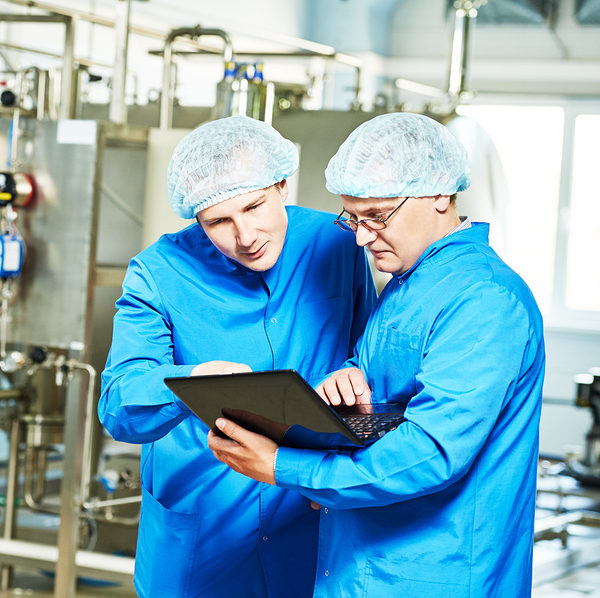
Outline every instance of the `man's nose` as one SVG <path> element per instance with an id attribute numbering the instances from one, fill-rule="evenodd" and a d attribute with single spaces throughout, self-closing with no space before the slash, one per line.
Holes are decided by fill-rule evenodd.
<path id="1" fill-rule="evenodd" d="M 245 222 L 241 221 L 236 224 L 236 236 L 238 245 L 247 248 L 251 247 L 255 241 L 257 237 L 257 232 L 255 226 Z"/>
<path id="2" fill-rule="evenodd" d="M 361 247 L 368 245 L 371 242 L 377 237 L 377 233 L 374 232 L 364 226 L 359 224 L 357 230 L 355 231 L 356 241 L 357 245 Z"/>

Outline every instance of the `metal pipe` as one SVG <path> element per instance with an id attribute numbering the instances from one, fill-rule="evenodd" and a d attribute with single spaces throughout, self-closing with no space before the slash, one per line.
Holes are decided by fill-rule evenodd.
<path id="1" fill-rule="evenodd" d="M 58 515 L 60 511 L 58 506 L 54 507 L 50 505 L 44 505 L 41 501 L 43 494 L 43 489 L 40 489 L 40 483 L 44 485 L 45 467 L 35 467 L 33 463 L 34 459 L 34 448 L 28 447 L 25 454 L 24 485 L 23 496 L 26 506 L 33 511 L 42 513 Z M 36 474 L 37 496 L 34 496 L 33 483 L 34 473 Z"/>
<path id="2" fill-rule="evenodd" d="M 95 551 L 77 550 L 73 556 L 76 570 L 80 575 L 90 577 L 98 577 L 123 583 L 132 581 L 134 570 L 134 559 L 126 557 L 104 554 Z M 8 542 L 0 539 L 0 554 L 2 560 L 12 564 L 45 569 L 54 569 L 60 558 L 59 552 L 55 546 L 45 545 L 35 542 L 26 542 L 15 540 Z"/>
<path id="3" fill-rule="evenodd" d="M 63 55 L 59 53 L 47 51 L 47 50 L 29 47 L 11 43 L 2 41 L 0 41 L 0 47 L 4 47 L 10 49 L 25 52 L 48 56 L 53 58 L 62 59 Z M 74 62 L 82 66 L 96 66 L 104 68 L 112 68 L 112 64 L 102 62 L 88 59 L 89 58 L 78 57 L 74 57 Z"/>
<path id="4" fill-rule="evenodd" d="M 108 523 L 129 526 L 135 526 L 139 524 L 141 512 L 142 511 L 138 511 L 136 515 L 132 517 L 112 516 L 112 511 L 109 510 L 106 514 L 95 514 L 93 519 L 100 521 L 104 521 Z"/>
<path id="5" fill-rule="evenodd" d="M 125 95 L 129 30 L 130 14 L 131 5 L 130 0 L 118 0 L 116 8 L 117 14 L 115 29 L 115 58 L 112 82 L 112 93 L 109 111 L 109 120 L 118 124 L 124 124 L 127 119 L 127 107 L 125 103 Z"/>
<path id="6" fill-rule="evenodd" d="M 132 496 L 115 499 L 102 500 L 94 499 L 83 504 L 84 508 L 94 510 L 99 508 L 103 508 L 117 506 L 139 503 L 141 502 L 141 494 L 136 496 Z"/>
<path id="7" fill-rule="evenodd" d="M 6 13 L 0 13 L 0 21 L 18 23 L 38 22 L 39 23 L 64 23 L 70 18 L 59 14 L 43 15 L 24 14 Z"/>
<path id="8" fill-rule="evenodd" d="M 73 75 L 74 55 L 74 45 L 75 29 L 73 19 L 69 18 L 65 23 L 64 53 L 62 70 L 61 75 L 61 99 L 59 111 L 59 118 L 64 119 L 68 119 L 74 117 L 74 103 L 72 99 L 71 91 Z"/>
<path id="9" fill-rule="evenodd" d="M 7 473 L 5 504 L 3 540 L 10 540 L 13 538 L 16 519 L 16 514 L 15 501 L 17 497 L 19 444 L 21 427 L 18 417 L 12 418 L 10 429 L 10 436 L 9 457 Z M 0 588 L 4 591 L 8 589 L 12 584 L 13 567 L 7 565 L 3 565 L 1 570 L 0 577 Z"/>
<path id="10" fill-rule="evenodd" d="M 172 120 L 172 109 L 171 86 L 172 57 L 171 50 L 171 43 L 169 42 L 165 44 L 163 56 L 163 68 L 162 91 L 160 101 L 159 127 L 162 131 L 168 129 Z"/>
<path id="11" fill-rule="evenodd" d="M 78 544 L 79 528 L 79 518 L 81 513 L 82 459 L 83 453 L 79 447 L 85 446 L 84 430 L 86 426 L 82 419 L 81 398 L 82 390 L 81 381 L 76 377 L 68 382 L 66 395 L 64 437 L 63 477 L 61 487 L 60 510 L 60 524 L 58 536 L 58 555 L 54 588 L 54 598 L 75 598 L 76 573 L 75 556 Z"/>
<path id="12" fill-rule="evenodd" d="M 229 35 L 224 31 L 220 29 L 212 28 L 200 28 L 198 36 L 208 37 L 209 36 L 215 37 L 219 37 L 223 40 L 224 44 L 223 53 L 222 51 L 224 63 L 225 62 L 231 61 L 233 57 L 233 49 L 231 39 Z"/>
<path id="13" fill-rule="evenodd" d="M 478 8 L 487 1 L 457 0 L 454 4 L 455 8 L 454 27 L 451 50 L 450 62 L 448 78 L 448 94 L 453 98 L 458 98 L 465 90 L 466 83 L 468 72 L 469 31 L 471 20 L 476 18 Z"/>
<path id="14" fill-rule="evenodd" d="M 362 68 L 363 62 L 361 59 L 342 53 L 336 53 L 335 50 L 323 52 L 316 50 L 303 50 L 294 52 L 236 52 L 236 56 L 250 56 L 258 58 L 309 58 L 314 57 L 321 58 L 325 58 L 354 68 L 356 72 L 356 83 L 354 88 L 355 94 L 354 106 L 359 105 L 359 98 L 361 87 Z M 171 48 L 171 56 L 188 55 L 195 55 L 200 53 L 204 53 L 213 55 L 220 54 L 217 50 L 209 49 L 203 49 L 196 51 L 189 50 L 181 51 L 173 51 Z M 164 51 L 159 50 L 148 52 L 153 55 L 164 56 Z M 445 96 L 445 91 L 440 93 Z"/>
<path id="15" fill-rule="evenodd" d="M 161 130 L 165 130 L 171 127 L 172 119 L 174 87 L 172 80 L 172 46 L 176 38 L 184 36 L 190 37 L 194 40 L 201 36 L 219 36 L 224 42 L 223 57 L 224 61 L 230 61 L 233 56 L 233 49 L 230 37 L 227 33 L 219 29 L 204 29 L 199 25 L 189 28 L 180 28 L 174 29 L 167 35 L 163 51 L 163 75 L 159 125 Z"/>
<path id="16" fill-rule="evenodd" d="M 83 438 L 82 457 L 82 467 L 80 491 L 80 495 L 82 504 L 88 501 L 89 497 L 89 489 L 91 478 L 91 467 L 92 453 L 91 449 L 92 439 L 92 428 L 94 420 L 94 393 L 97 374 L 96 370 L 90 365 L 85 363 L 81 363 L 70 359 L 66 364 L 71 368 L 78 369 L 84 371 L 88 374 L 88 380 L 86 404 L 85 408 Z"/>
<path id="17" fill-rule="evenodd" d="M 47 98 L 48 74 L 46 70 L 37 69 L 37 92 L 36 97 L 36 118 L 41 121 L 46 115 Z"/>
<path id="18" fill-rule="evenodd" d="M 99 15 L 62 6 L 40 0 L 1 0 L 8 3 L 25 7 L 29 9 L 33 8 L 71 17 L 97 25 L 111 28 L 115 28 L 115 21 Z M 330 46 L 303 39 L 285 35 L 255 35 L 256 38 L 269 41 L 287 46 L 300 48 L 317 55 L 326 56 L 335 54 L 335 49 Z M 165 39 L 164 31 L 134 24 L 130 24 L 129 29 L 130 33 L 163 40 Z M 191 40 L 181 40 L 182 43 L 192 46 L 196 49 L 204 49 Z M 344 59 L 341 54 L 336 54 L 340 61 Z M 360 60 L 356 58 L 345 55 L 350 60 Z M 242 32 L 247 35 L 247 31 Z"/>
<path id="19" fill-rule="evenodd" d="M 65 16 L 79 19 L 93 24 L 110 28 L 115 28 L 115 21 L 111 19 L 87 12 L 69 8 L 48 2 L 33 0 L 3 0 L 4 2 L 25 7 L 29 9 L 34 8 Z M 160 39 L 164 39 L 164 32 L 156 29 L 132 25 L 129 32 Z"/>

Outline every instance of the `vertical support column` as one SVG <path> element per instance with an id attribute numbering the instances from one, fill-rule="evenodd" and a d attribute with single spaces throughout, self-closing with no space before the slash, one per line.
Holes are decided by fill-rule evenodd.
<path id="1" fill-rule="evenodd" d="M 458 98 L 467 88 L 469 40 L 469 32 L 471 21 L 477 17 L 479 7 L 487 2 L 487 0 L 456 0 L 454 4 L 455 10 L 454 25 L 451 48 L 450 64 L 448 78 L 448 94 L 453 98 Z"/>
<path id="2" fill-rule="evenodd" d="M 75 598 L 76 576 L 75 555 L 78 547 L 79 525 L 79 517 L 81 498 L 78 493 L 81 487 L 82 459 L 81 448 L 84 444 L 83 400 L 81 378 L 81 372 L 76 372 L 68 382 L 65 410 L 63 478 L 61 487 L 60 524 L 58 536 L 58 560 L 57 564 L 54 591 L 54 598 Z"/>
<path id="3" fill-rule="evenodd" d="M 131 3 L 130 0 L 117 0 L 115 28 L 115 56 L 112 83 L 112 94 L 109 112 L 109 121 L 124 125 L 127 119 L 127 109 L 125 101 L 125 95 L 129 30 L 130 12 Z"/>
<path id="4" fill-rule="evenodd" d="M 17 495 L 18 475 L 18 462 L 21 425 L 16 412 L 11 422 L 10 434 L 9 457 L 7 475 L 6 488 L 3 539 L 8 540 L 12 539 L 16 518 L 16 512 L 15 503 Z M 3 592 L 12 586 L 13 567 L 8 565 L 3 565 L 1 571 L 0 588 Z"/>
<path id="5" fill-rule="evenodd" d="M 61 75 L 61 99 L 59 111 L 59 119 L 65 119 L 73 118 L 74 112 L 74 103 L 71 91 L 73 81 L 74 49 L 75 26 L 73 17 L 65 17 L 65 31 L 64 52 L 63 65 Z"/>
<path id="6" fill-rule="evenodd" d="M 172 70 L 172 41 L 168 38 L 165 44 L 163 58 L 163 70 L 162 89 L 160 105 L 160 111 L 159 126 L 161 130 L 166 130 L 171 127 L 172 119 L 173 102 L 172 97 L 172 84 L 171 80 Z"/>

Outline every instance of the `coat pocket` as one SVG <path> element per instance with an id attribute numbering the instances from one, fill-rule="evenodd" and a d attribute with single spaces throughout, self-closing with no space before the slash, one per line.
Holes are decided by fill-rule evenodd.
<path id="1" fill-rule="evenodd" d="M 142 598 L 167 598 L 188 596 L 189 583 L 197 548 L 201 516 L 173 511 L 166 508 L 143 487 L 142 509 L 138 535 L 135 566 L 135 587 Z"/>
<path id="2" fill-rule="evenodd" d="M 381 557 L 371 557 L 367 562 L 366 580 L 364 598 L 388 598 L 395 596 L 406 598 L 469 598 L 469 587 L 463 580 L 468 579 L 469 573 L 468 568 L 461 566 L 455 568 L 448 565 L 441 567 L 431 563 L 418 563 Z"/>

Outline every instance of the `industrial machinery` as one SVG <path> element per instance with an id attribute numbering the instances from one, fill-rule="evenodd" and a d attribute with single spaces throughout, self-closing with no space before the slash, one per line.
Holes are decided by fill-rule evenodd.
<path id="1" fill-rule="evenodd" d="M 69 596 L 68 590 L 59 587 L 59 578 L 73 584 L 76 575 L 131 581 L 140 498 L 138 454 L 134 447 L 114 449 L 114 445 L 103 438 L 95 413 L 99 388 L 98 372 L 102 370 L 110 340 L 110 322 L 128 259 L 141 249 L 147 129 L 97 121 L 37 118 L 36 111 L 23 106 L 28 93 L 27 76 L 17 73 L 11 116 L 0 116 L 0 143 L 6 150 L 8 169 L 0 174 L 0 419 L 9 439 L 4 488 L 4 527 L 0 542 L 1 584 L 4 590 L 12 585 L 12 566 L 32 565 L 65 574 L 57 575 L 57 595 Z M 131 558 L 113 556 L 116 551 Z"/>
<path id="2" fill-rule="evenodd" d="M 577 407 L 590 409 L 592 417 L 592 425 L 586 436 L 585 453 L 580 460 L 574 456 L 567 459 L 566 464 L 569 473 L 583 484 L 600 487 L 600 368 L 591 368 L 587 374 L 580 374 L 575 377 L 576 389 L 576 396 L 575 403 Z"/>

